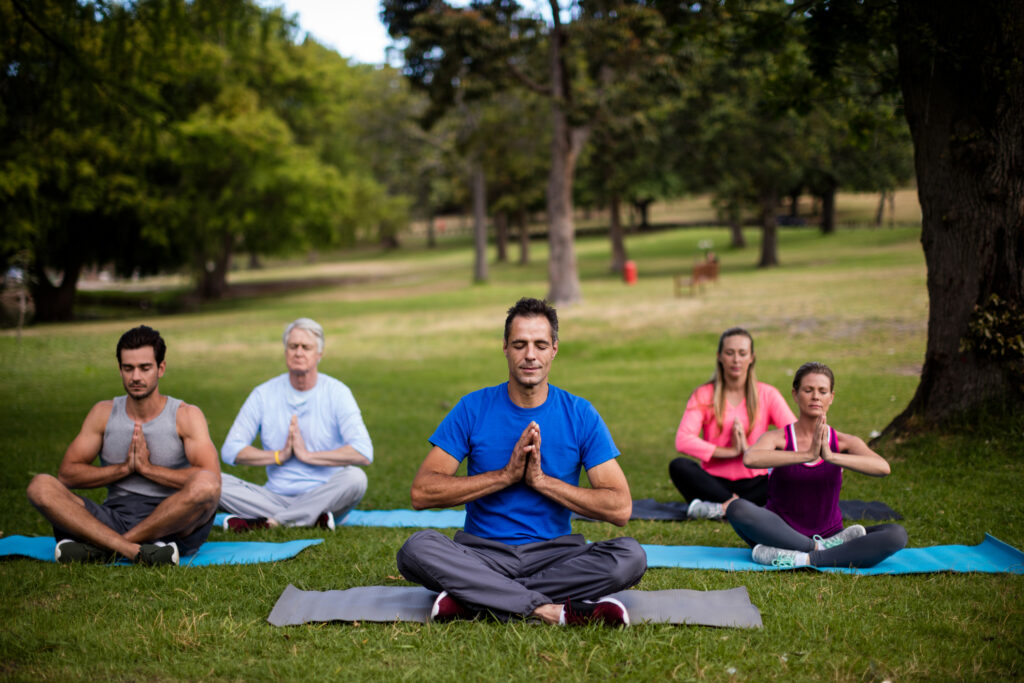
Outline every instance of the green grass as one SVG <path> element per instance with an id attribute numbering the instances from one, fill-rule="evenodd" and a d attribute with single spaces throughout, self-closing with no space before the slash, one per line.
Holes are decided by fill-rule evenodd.
<path id="1" fill-rule="evenodd" d="M 744 584 L 764 617 L 759 631 L 645 625 L 623 631 L 548 628 L 530 624 L 330 624 L 274 629 L 264 620 L 287 584 L 311 591 L 400 582 L 393 556 L 411 529 L 342 528 L 336 532 L 278 529 L 260 535 L 268 541 L 320 536 L 327 540 L 290 561 L 245 567 L 167 568 L 60 566 L 24 560 L 0 561 L 0 676 L 9 679 L 244 679 L 567 680 L 618 677 L 634 680 L 905 680 L 1020 678 L 1024 639 L 1020 576 L 952 575 L 858 577 L 809 573 L 744 573 L 651 569 L 638 588 L 726 589 Z M 471 253 L 462 247 L 377 253 L 366 259 L 272 264 L 258 277 L 373 277 L 359 282 L 236 301 L 177 316 L 135 315 L 120 319 L 29 328 L 19 345 L 11 332 L 0 337 L 0 532 L 45 535 L 49 529 L 24 498 L 31 474 L 54 471 L 92 402 L 122 393 L 112 355 L 118 334 L 142 321 L 159 328 L 170 345 L 162 390 L 202 407 L 218 447 L 250 388 L 282 369 L 280 331 L 289 320 L 306 314 L 326 325 L 328 346 L 321 370 L 345 380 L 358 399 L 376 447 L 364 509 L 408 507 L 408 485 L 427 448 L 426 438 L 460 395 L 506 376 L 500 348 L 503 311 L 519 296 L 546 292 L 546 247 L 535 242 L 532 266 L 492 265 L 489 285 L 470 285 Z M 685 398 L 710 375 L 717 333 L 736 323 L 755 333 L 759 377 L 786 391 L 794 368 L 810 358 L 826 361 L 837 371 L 837 397 L 829 418 L 838 428 L 864 436 L 885 426 L 911 399 L 924 351 L 927 309 L 924 265 L 916 229 L 846 230 L 827 238 L 808 228 L 781 231 L 780 269 L 756 270 L 756 230 L 746 250 L 728 251 L 726 231 L 708 227 L 630 237 L 628 245 L 641 279 L 631 288 L 607 272 L 608 242 L 594 238 L 578 242 L 585 302 L 561 310 L 561 346 L 551 381 L 594 402 L 620 446 L 634 497 L 679 498 L 666 475 Z M 980 542 L 985 532 L 1024 548 L 1020 418 L 981 418 L 967 427 L 881 445 L 894 470 L 888 479 L 847 476 L 844 497 L 885 501 L 904 514 L 911 546 Z M 742 546 L 727 524 L 631 522 L 624 531 L 606 524 L 576 523 L 576 529 L 593 541 L 626 533 L 645 543 Z M 672 276 L 688 270 L 701 239 L 713 239 L 722 260 L 722 279 L 694 297 L 673 295 Z M 256 468 L 228 468 L 236 474 L 259 480 Z"/>

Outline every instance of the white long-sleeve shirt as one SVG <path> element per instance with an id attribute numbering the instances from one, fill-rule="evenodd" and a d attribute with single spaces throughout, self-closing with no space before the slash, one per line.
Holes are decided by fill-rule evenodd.
<path id="1" fill-rule="evenodd" d="M 299 427 L 308 450 L 313 451 L 333 450 L 348 445 L 373 462 L 373 446 L 352 393 L 345 384 L 325 374 L 319 374 L 315 386 L 307 391 L 298 391 L 291 385 L 288 374 L 284 373 L 256 387 L 247 398 L 233 424 L 221 449 L 223 462 L 233 466 L 240 451 L 259 435 L 264 449 L 282 450 L 287 440 L 291 418 L 297 414 Z M 298 495 L 326 482 L 339 467 L 310 465 L 291 457 L 281 465 L 267 465 L 267 489 L 281 495 Z"/>

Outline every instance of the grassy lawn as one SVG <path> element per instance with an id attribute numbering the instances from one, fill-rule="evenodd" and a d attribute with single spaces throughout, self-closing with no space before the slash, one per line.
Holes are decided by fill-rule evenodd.
<path id="1" fill-rule="evenodd" d="M 24 560 L 1 561 L 0 676 L 9 679 L 242 679 L 571 680 L 593 677 L 696 680 L 871 680 L 1020 678 L 1024 672 L 1024 617 L 1021 576 L 955 575 L 857 577 L 800 572 L 762 574 L 650 569 L 638 588 L 726 589 L 744 584 L 764 617 L 764 629 L 751 631 L 697 627 L 640 626 L 623 631 L 547 628 L 527 623 L 337 624 L 275 628 L 265 622 L 271 606 L 289 582 L 307 591 L 400 583 L 393 555 L 412 529 L 341 528 L 336 532 L 277 529 L 257 536 L 268 541 L 322 536 L 327 541 L 286 562 L 241 567 L 167 568 L 60 566 Z M 93 402 L 122 393 L 114 362 L 115 339 L 127 328 L 143 321 L 161 330 L 170 347 L 161 391 L 202 407 L 218 448 L 250 388 L 283 369 L 280 334 L 286 321 L 310 315 L 326 326 L 327 346 L 321 370 L 348 383 L 360 404 L 377 452 L 363 509 L 409 507 L 408 485 L 428 446 L 425 440 L 457 399 L 469 390 L 503 381 L 507 370 L 500 348 L 504 310 L 520 295 L 543 296 L 546 290 L 546 246 L 533 243 L 533 265 L 492 264 L 489 285 L 470 285 L 471 253 L 461 245 L 368 254 L 363 259 L 271 264 L 259 278 L 324 277 L 323 286 L 220 304 L 177 316 L 144 316 L 28 328 L 19 344 L 10 331 L 0 336 L 0 449 L 0 533 L 48 534 L 48 528 L 25 500 L 24 489 L 34 472 L 53 472 Z M 883 428 L 909 401 L 917 385 L 926 340 L 927 298 L 924 263 L 916 228 L 849 230 L 825 238 L 813 229 L 782 229 L 779 269 L 756 270 L 758 232 L 749 231 L 750 248 L 731 252 L 724 229 L 686 229 L 630 237 L 628 247 L 640 274 L 634 287 L 607 273 L 608 241 L 589 237 L 577 242 L 585 302 L 561 310 L 561 344 L 551 381 L 591 400 L 609 423 L 635 498 L 679 499 L 666 474 L 676 428 L 688 394 L 711 374 L 716 335 L 728 325 L 745 325 L 755 335 L 759 377 L 787 392 L 792 373 L 804 360 L 825 360 L 837 373 L 836 397 L 829 422 L 863 437 Z M 911 546 L 980 542 L 985 532 L 1024 548 L 1023 461 L 1018 454 L 1024 421 L 986 418 L 946 434 L 926 435 L 880 446 L 894 473 L 884 480 L 849 474 L 843 497 L 885 501 L 904 515 Z M 644 543 L 743 546 L 727 524 L 700 521 L 685 523 L 631 522 L 624 531 L 606 524 L 575 523 L 591 541 L 628 533 Z M 674 297 L 672 276 L 689 270 L 703 239 L 713 239 L 722 262 L 722 279 L 694 296 Z M 261 482 L 258 468 L 225 468 Z M 233 540 L 216 530 L 210 540 Z"/>

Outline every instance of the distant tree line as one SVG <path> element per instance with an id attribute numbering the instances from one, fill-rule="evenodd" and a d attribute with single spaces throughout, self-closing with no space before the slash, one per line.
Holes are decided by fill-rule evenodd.
<path id="1" fill-rule="evenodd" d="M 652 201 L 697 192 L 710 192 L 736 246 L 743 245 L 742 220 L 756 214 L 762 233 L 759 266 L 779 264 L 776 219 L 781 200 L 809 193 L 819 198 L 822 232 L 834 230 L 834 197 L 839 188 L 887 193 L 914 177 L 919 186 L 930 305 L 928 348 L 918 394 L 893 426 L 898 429 L 962 414 L 991 402 L 1017 409 L 1024 392 L 1024 80 L 1024 15 L 1018 3 L 986 0 L 967 5 L 946 0 L 600 0 L 548 1 L 544 14 L 515 0 L 382 0 L 382 18 L 405 49 L 403 70 L 353 65 L 310 39 L 297 44 L 295 24 L 279 9 L 265 9 L 248 0 L 0 0 L 0 258 L 28 269 L 39 320 L 70 318 L 77 278 L 84 264 L 111 263 L 122 273 L 189 268 L 203 297 L 221 296 L 233 253 L 276 254 L 376 239 L 392 246 L 411 217 L 425 220 L 431 244 L 434 215 L 458 206 L 474 213 L 475 280 L 486 280 L 490 222 L 501 260 L 517 228 L 521 262 L 528 261 L 527 215 L 543 209 L 547 219 L 549 299 L 562 304 L 582 298 L 575 253 L 573 214 L 577 207 L 609 208 L 610 268 L 618 270 L 627 257 L 621 207 L 634 206 L 644 224 Z"/>

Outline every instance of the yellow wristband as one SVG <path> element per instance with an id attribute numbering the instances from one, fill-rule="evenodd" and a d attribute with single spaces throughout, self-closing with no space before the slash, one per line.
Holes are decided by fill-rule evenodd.
<path id="1" fill-rule="evenodd" d="M 279 455 L 280 451 L 278 450 L 274 452 L 274 457 L 276 464 L 280 466 L 282 464 L 279 458 Z"/>

